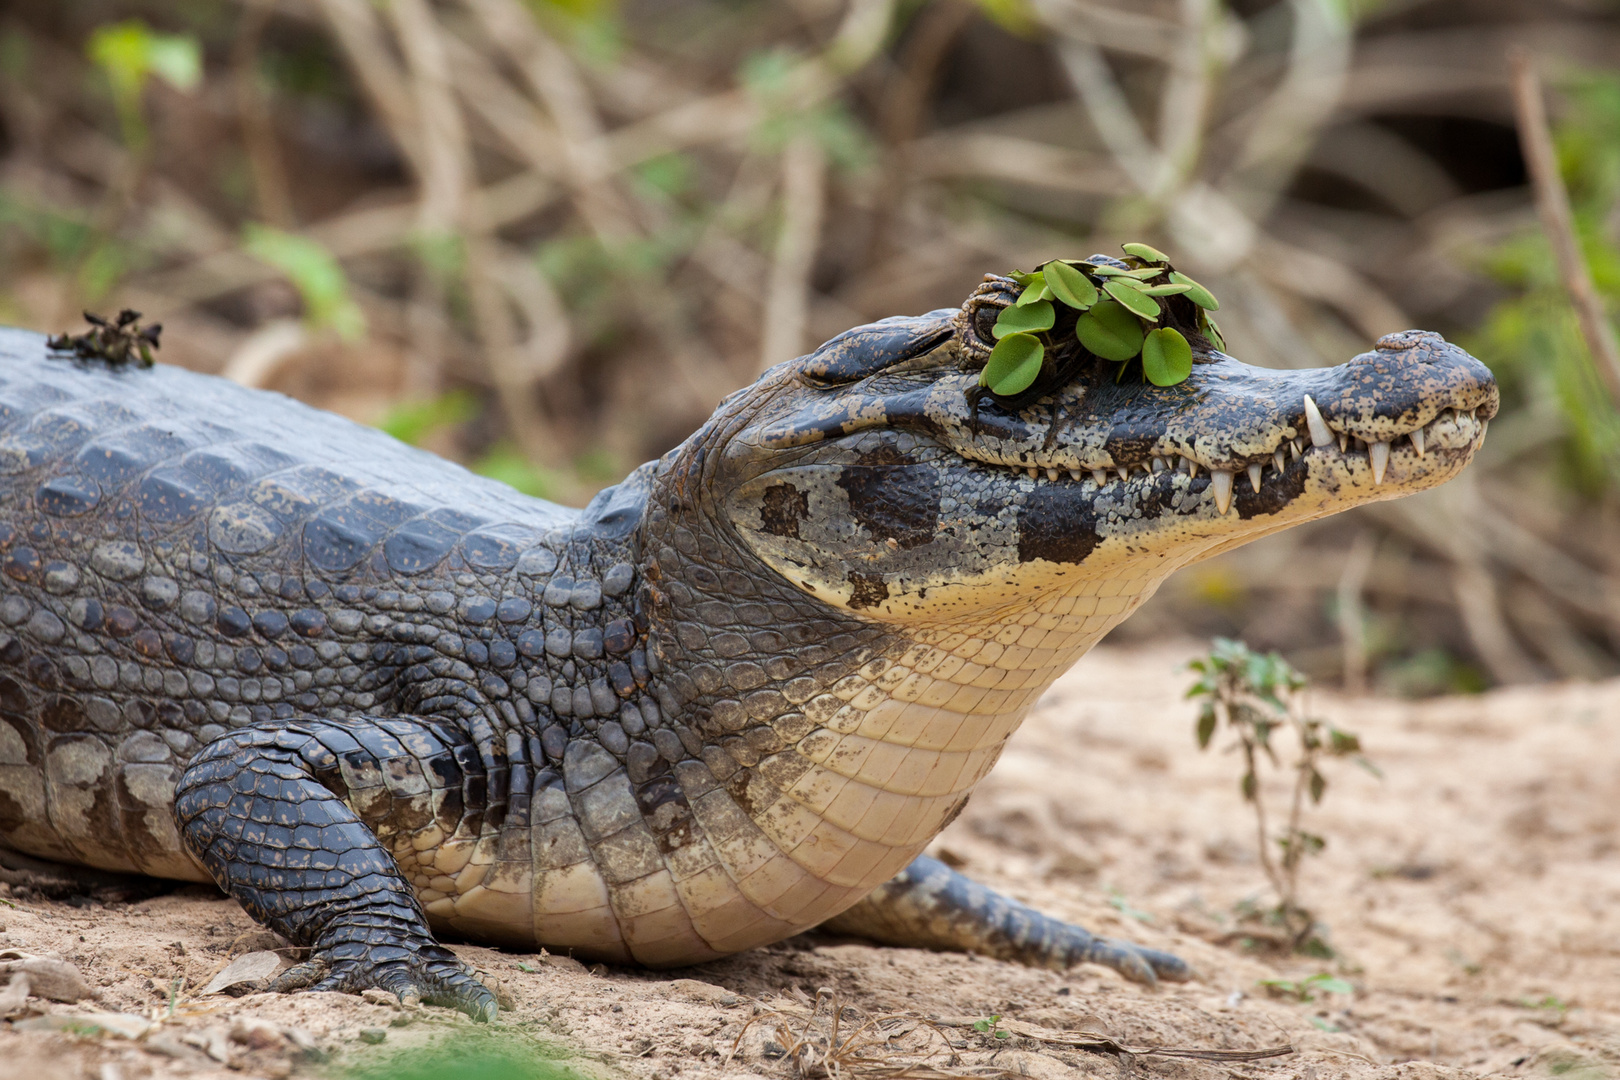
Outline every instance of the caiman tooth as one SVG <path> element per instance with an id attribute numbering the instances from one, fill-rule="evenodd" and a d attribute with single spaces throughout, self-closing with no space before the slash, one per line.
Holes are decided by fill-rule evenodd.
<path id="1" fill-rule="evenodd" d="M 1476 438 L 1476 445 L 1482 446 L 1488 426 L 1489 420 L 1480 421 L 1480 429 Z"/>
<path id="2" fill-rule="evenodd" d="M 1386 441 L 1377 441 L 1369 444 L 1368 452 L 1375 486 L 1383 482 L 1390 455 L 1390 443 Z"/>
<path id="3" fill-rule="evenodd" d="M 1286 467 L 1286 460 L 1283 452 L 1281 447 L 1274 452 L 1272 461 L 1277 472 L 1281 473 L 1285 471 Z"/>
<path id="4" fill-rule="evenodd" d="M 1038 479 L 1038 470 L 1034 467 L 1027 467 L 1026 471 L 1030 479 Z"/>
<path id="5" fill-rule="evenodd" d="M 1190 477 L 1196 477 L 1198 474 L 1198 466 L 1196 461 L 1187 455 L 1181 455 L 1181 461 L 1187 472 Z"/>
<path id="6" fill-rule="evenodd" d="M 1091 472 L 1092 479 L 1098 487 L 1102 487 L 1106 485 L 1108 481 L 1106 471 L 1101 469 L 1093 469 Z"/>
<path id="7" fill-rule="evenodd" d="M 1425 437 L 1423 429 L 1419 428 L 1411 432 L 1409 437 L 1415 452 L 1421 458 L 1425 456 Z"/>
<path id="8" fill-rule="evenodd" d="M 1059 470 L 1055 468 L 1049 467 L 1046 469 L 1047 479 L 1050 481 L 1056 481 L 1059 477 Z"/>
<path id="9" fill-rule="evenodd" d="M 1075 482 L 1081 482 L 1082 476 L 1080 470 L 1072 469 L 1068 471 L 1070 479 Z"/>
<path id="10" fill-rule="evenodd" d="M 1289 443 L 1293 460 L 1298 460 L 1302 455 L 1302 447 L 1300 439 L 1291 439 Z"/>
<path id="11" fill-rule="evenodd" d="M 1151 458 L 1151 469 L 1152 473 L 1156 474 L 1165 470 L 1167 465 L 1163 458 L 1156 455 Z"/>
<path id="12" fill-rule="evenodd" d="M 1129 466 L 1119 466 L 1116 471 L 1122 481 L 1128 481 L 1130 478 L 1130 473 L 1131 471 Z"/>
<path id="13" fill-rule="evenodd" d="M 1232 498 L 1234 474 L 1231 470 L 1215 469 L 1211 471 L 1210 489 L 1214 496 L 1218 512 L 1222 515 L 1226 514 L 1231 504 Z"/>
<path id="14" fill-rule="evenodd" d="M 1263 466 L 1260 463 L 1250 464 L 1247 468 L 1247 473 L 1253 490 L 1257 493 L 1261 490 Z"/>
<path id="15" fill-rule="evenodd" d="M 1349 437 L 1347 433 L 1340 433 L 1337 440 L 1341 454 L 1348 452 L 1348 443 Z"/>
<path id="16" fill-rule="evenodd" d="M 1309 395 L 1304 395 L 1304 409 L 1308 428 L 1313 446 L 1318 447 L 1330 445 L 1334 440 L 1333 434 L 1328 427 L 1317 405 Z"/>

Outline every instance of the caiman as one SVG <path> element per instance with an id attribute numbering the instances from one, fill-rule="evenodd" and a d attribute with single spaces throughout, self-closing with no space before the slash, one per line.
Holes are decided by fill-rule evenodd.
<path id="1" fill-rule="evenodd" d="M 991 277 L 961 306 L 854 328 L 729 396 L 694 435 L 576 511 L 526 496 L 380 433 L 273 394 L 164 365 L 149 369 L 58 355 L 33 333 L 0 331 L 0 843 L 18 853 L 80 866 L 218 884 L 259 921 L 311 953 L 272 989 L 383 990 L 492 1018 L 494 996 L 435 936 L 659 967 L 698 964 L 823 925 L 885 943 L 961 949 L 1055 967 L 1098 961 L 1142 982 L 1189 977 L 1178 957 L 1094 935 L 998 896 L 920 852 L 954 818 L 1042 691 L 1178 568 L 1299 523 L 1434 486 L 1458 474 L 1479 446 L 1499 398 L 1488 369 L 1434 333 L 1406 331 L 1336 368 L 1279 371 L 1242 365 L 1191 328 L 1192 374 L 1175 386 L 1155 386 L 1077 351 L 1059 381 L 1008 401 L 978 390 L 998 314 L 1017 294 L 1009 279 Z"/>

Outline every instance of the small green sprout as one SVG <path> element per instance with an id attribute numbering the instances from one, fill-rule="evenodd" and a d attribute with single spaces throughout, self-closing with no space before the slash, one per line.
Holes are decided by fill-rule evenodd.
<path id="1" fill-rule="evenodd" d="M 1354 986 L 1347 981 L 1324 972 L 1299 980 L 1277 979 L 1263 979 L 1257 984 L 1274 994 L 1283 997 L 1291 997 L 1298 1003 L 1310 1003 L 1316 1000 L 1315 993 L 1348 995 L 1354 993 Z"/>
<path id="2" fill-rule="evenodd" d="M 156 33 L 138 18 L 96 28 L 87 45 L 88 56 L 106 75 L 127 148 L 143 154 L 151 139 L 141 110 L 141 97 L 151 77 L 157 76 L 182 92 L 190 92 L 199 85 L 202 73 L 201 47 L 195 37 Z"/>
<path id="3" fill-rule="evenodd" d="M 243 247 L 246 253 L 280 271 L 297 290 L 303 302 L 305 320 L 317 329 L 332 329 L 345 341 L 356 341 L 364 335 L 366 327 L 365 315 L 350 295 L 347 278 L 337 259 L 322 245 L 306 237 L 251 223 L 245 230 Z"/>
<path id="4" fill-rule="evenodd" d="M 998 1026 L 1002 1018 L 998 1013 L 976 1021 L 971 1027 L 977 1032 L 988 1035 L 994 1038 L 1003 1040 L 1012 1037 L 1010 1032 Z"/>
<path id="5" fill-rule="evenodd" d="M 1359 737 L 1304 713 L 1301 695 L 1309 680 L 1277 653 L 1257 653 L 1240 641 L 1217 638 L 1210 654 L 1187 665 L 1200 676 L 1187 692 L 1187 698 L 1201 699 L 1195 732 L 1199 748 L 1208 749 L 1221 723 L 1236 737 L 1244 770 L 1239 783 L 1242 796 L 1254 810 L 1259 861 L 1277 897 L 1278 906 L 1260 917 L 1280 927 L 1290 950 L 1329 959 L 1333 953 L 1312 913 L 1299 903 L 1298 874 L 1305 857 L 1322 852 L 1327 841 L 1301 827 L 1307 799 L 1314 805 L 1323 800 L 1328 783 L 1319 766 L 1324 757 L 1348 757 L 1377 776 L 1377 769 L 1363 757 Z M 1262 758 L 1280 770 L 1279 732 L 1293 732 L 1300 752 L 1291 766 L 1295 780 L 1282 835 L 1273 835 L 1267 821 L 1267 801 L 1262 794 L 1258 775 Z M 1273 844 L 1281 850 L 1281 859 L 1273 857 Z"/>
<path id="6" fill-rule="evenodd" d="M 1017 397 L 1036 386 L 1044 371 L 1048 377 L 1065 370 L 1059 326 L 1066 335 L 1065 312 L 1075 312 L 1074 337 L 1093 356 L 1121 365 L 1114 381 L 1121 381 L 1131 360 L 1141 358 L 1143 378 L 1161 388 L 1178 385 L 1190 377 L 1193 351 L 1186 333 L 1202 336 L 1224 352 L 1225 344 L 1208 312 L 1219 307 L 1213 295 L 1199 283 L 1174 270 L 1165 254 L 1146 244 L 1122 244 L 1127 258 L 1121 265 L 1071 260 L 1050 260 L 1030 272 L 1014 270 L 1008 276 L 1022 288 L 1017 298 L 1000 312 L 992 330 L 996 341 L 978 384 L 1001 398 Z M 1166 306 L 1176 297 L 1180 306 Z"/>

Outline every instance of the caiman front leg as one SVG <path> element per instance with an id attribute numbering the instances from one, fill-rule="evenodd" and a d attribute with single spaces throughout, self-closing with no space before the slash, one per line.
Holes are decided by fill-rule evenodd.
<path id="1" fill-rule="evenodd" d="M 187 767 L 176 787 L 175 815 L 183 843 L 220 885 L 255 918 L 297 945 L 312 948 L 311 959 L 284 972 L 269 987 L 277 991 L 304 989 L 357 992 L 374 987 L 411 999 L 457 1008 L 482 1021 L 496 1017 L 495 997 L 453 953 L 436 942 L 419 901 L 379 834 L 424 825 L 423 793 L 449 794 L 455 817 L 461 816 L 463 777 L 474 773 L 480 796 L 484 778 L 469 740 L 451 728 L 409 719 L 361 718 L 343 720 L 296 719 L 232 732 L 203 748 Z M 384 778 L 383 797 L 365 801 L 366 821 L 354 809 L 350 778 Z M 380 788 L 362 787 L 362 792 L 375 796 Z"/>
<path id="2" fill-rule="evenodd" d="M 1108 966 L 1132 981 L 1153 985 L 1157 980 L 1184 981 L 1192 977 L 1190 966 L 1174 955 L 1116 939 L 1097 937 L 1080 927 L 1050 917 L 975 882 L 933 858 L 921 855 L 897 876 L 822 926 L 826 929 L 891 945 L 968 952 L 1062 971 L 1082 961 Z"/>

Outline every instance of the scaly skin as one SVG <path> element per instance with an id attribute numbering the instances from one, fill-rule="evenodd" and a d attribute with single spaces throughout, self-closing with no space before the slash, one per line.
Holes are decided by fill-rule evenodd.
<path id="1" fill-rule="evenodd" d="M 695 963 L 779 939 L 824 921 L 880 940 L 974 950 L 1052 966 L 1096 960 L 1142 981 L 1189 976 L 1181 961 L 1034 915 L 917 855 L 953 817 L 1043 689 L 1177 568 L 1278 528 L 1444 482 L 1473 455 L 1497 399 L 1488 371 L 1432 334 L 1395 335 L 1341 368 L 1284 372 L 1248 368 L 1196 338 L 1193 377 L 1173 389 L 1112 382 L 1113 365 L 1082 366 L 1069 386 L 1019 408 L 969 399 L 1008 282 L 990 278 L 962 309 L 858 328 L 732 395 L 697 434 L 576 512 L 531 499 L 377 433 L 272 395 L 167 367 L 138 372 L 48 357 L 36 335 L 0 336 L 0 840 L 15 850 L 68 863 L 220 884 L 256 917 L 314 953 L 277 986 L 376 987 L 493 1016 L 493 998 L 434 935 L 660 966 Z M 1377 484 L 1366 450 L 1311 445 L 1304 408 L 1310 394 L 1335 434 L 1397 443 Z M 1236 473 L 1227 498 L 1210 469 Z M 1423 427 L 1425 455 L 1401 437 Z"/>

